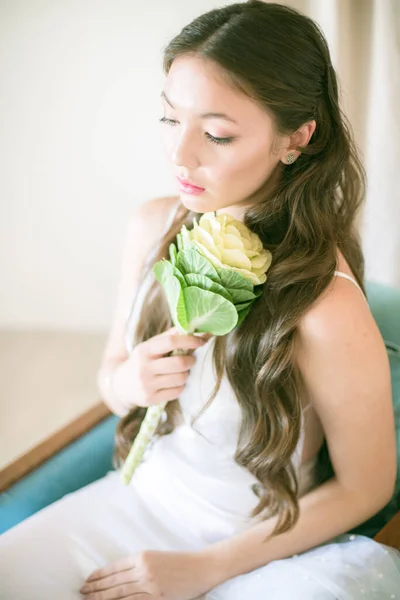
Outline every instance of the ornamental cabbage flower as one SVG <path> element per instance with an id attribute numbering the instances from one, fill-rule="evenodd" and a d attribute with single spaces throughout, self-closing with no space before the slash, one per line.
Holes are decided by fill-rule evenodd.
<path id="1" fill-rule="evenodd" d="M 250 230 L 241 222 L 236 220 L 230 215 L 226 213 L 215 216 L 211 211 L 200 216 L 199 225 L 194 218 L 194 228 L 188 232 L 183 225 L 183 234 L 188 236 L 194 243 L 196 247 L 217 269 L 228 268 L 242 274 L 256 285 L 263 284 L 267 278 L 265 274 L 271 263 L 272 257 L 271 253 L 263 248 L 262 242 L 257 235 Z"/>
<path id="2" fill-rule="evenodd" d="M 216 216 L 214 212 L 203 213 L 199 221 L 193 218 L 193 229 L 189 230 L 183 225 L 177 236 L 177 247 L 170 243 L 169 252 L 170 260 L 163 259 L 154 265 L 154 274 L 164 289 L 174 325 L 184 333 L 194 334 L 207 332 L 216 335 L 225 335 L 239 325 L 250 311 L 255 300 L 263 291 L 259 288 L 267 279 L 266 273 L 271 264 L 272 256 L 268 250 L 264 249 L 260 238 L 242 223 L 226 213 Z M 147 446 L 156 430 L 167 402 L 149 408 L 122 469 L 122 480 L 128 484 L 136 467 L 140 462 Z M 185 350 L 179 349 L 174 351 L 173 355 L 186 354 Z"/>

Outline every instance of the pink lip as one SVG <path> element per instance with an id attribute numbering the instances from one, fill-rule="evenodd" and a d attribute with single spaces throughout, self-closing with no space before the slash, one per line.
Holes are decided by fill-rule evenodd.
<path id="1" fill-rule="evenodd" d="M 193 193 L 197 192 L 201 192 L 205 190 L 206 189 L 192 184 L 186 180 L 180 179 L 182 178 L 177 177 L 177 179 L 181 187 L 184 191 L 192 192 Z"/>

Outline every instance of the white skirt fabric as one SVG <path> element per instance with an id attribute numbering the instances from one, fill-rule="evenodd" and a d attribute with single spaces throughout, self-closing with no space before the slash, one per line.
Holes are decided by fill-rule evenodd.
<path id="1" fill-rule="evenodd" d="M 129 486 L 123 485 L 119 471 L 111 471 L 103 478 L 63 498 L 28 518 L 0 536 L 0 600 L 77 600 L 83 597 L 79 591 L 84 581 L 93 571 L 130 554 L 148 549 L 170 551 L 195 551 L 246 528 L 250 522 L 247 513 L 257 500 L 252 489 L 252 476 L 242 468 L 233 466 L 232 461 L 187 428 L 183 427 L 156 441 L 135 473 Z M 203 600 L 299 600 L 400 599 L 400 553 L 362 536 L 345 535 L 299 555 L 276 561 L 244 575 L 230 579 L 208 593 Z"/>

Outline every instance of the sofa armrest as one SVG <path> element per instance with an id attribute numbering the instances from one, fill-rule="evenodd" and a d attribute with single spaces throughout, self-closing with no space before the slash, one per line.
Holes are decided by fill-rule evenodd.
<path id="1" fill-rule="evenodd" d="M 374 538 L 374 540 L 380 543 L 384 544 L 393 548 L 400 549 L 400 510 L 394 516 L 378 533 Z"/>

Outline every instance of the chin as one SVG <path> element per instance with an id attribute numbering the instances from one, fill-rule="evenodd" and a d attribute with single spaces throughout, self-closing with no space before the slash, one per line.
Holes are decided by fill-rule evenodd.
<path id="1" fill-rule="evenodd" d="M 205 191 L 200 195 L 193 195 L 180 192 L 179 196 L 182 203 L 187 209 L 198 213 L 202 213 L 211 212 L 217 210 L 220 208 L 208 200 Z"/>

